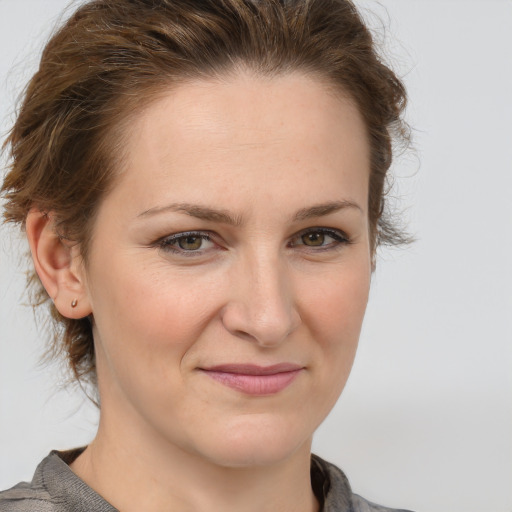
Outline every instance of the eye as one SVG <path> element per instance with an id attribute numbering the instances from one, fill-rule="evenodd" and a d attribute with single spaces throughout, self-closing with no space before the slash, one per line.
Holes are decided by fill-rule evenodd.
<path id="1" fill-rule="evenodd" d="M 181 249 L 189 251 L 193 251 L 201 249 L 204 239 L 201 237 L 193 235 L 182 237 L 177 239 L 177 244 Z"/>
<path id="2" fill-rule="evenodd" d="M 301 236 L 301 240 L 304 245 L 311 246 L 323 246 L 327 237 L 326 237 L 325 233 L 319 232 L 311 232 L 305 234 Z"/>
<path id="3" fill-rule="evenodd" d="M 158 242 L 158 246 L 165 251 L 186 255 L 201 254 L 205 251 L 214 247 L 214 243 L 208 233 L 200 232 L 188 232 L 186 233 L 178 233 L 162 239 Z"/>
<path id="4" fill-rule="evenodd" d="M 299 234 L 292 240 L 291 245 L 294 246 L 302 246 L 308 248 L 319 248 L 325 250 L 338 248 L 341 245 L 350 243 L 348 236 L 343 233 L 342 231 L 328 228 L 313 228 Z"/>

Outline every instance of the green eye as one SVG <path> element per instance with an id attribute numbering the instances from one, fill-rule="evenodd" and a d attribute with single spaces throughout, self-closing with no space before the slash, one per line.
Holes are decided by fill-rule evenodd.
<path id="1" fill-rule="evenodd" d="M 311 232 L 305 234 L 301 236 L 301 239 L 304 245 L 313 247 L 320 246 L 324 245 L 325 239 L 325 234 L 321 232 Z"/>
<path id="2" fill-rule="evenodd" d="M 201 247 L 203 242 L 203 238 L 198 236 L 188 236 L 184 237 L 180 237 L 178 240 L 178 246 L 182 249 L 186 251 L 192 251 L 199 250 Z"/>

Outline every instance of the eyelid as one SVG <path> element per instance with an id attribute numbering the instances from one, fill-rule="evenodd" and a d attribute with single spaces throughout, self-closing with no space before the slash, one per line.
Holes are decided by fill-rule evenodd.
<path id="1" fill-rule="evenodd" d="M 352 243 L 350 237 L 343 231 L 337 228 L 323 227 L 320 226 L 307 228 L 298 232 L 290 238 L 287 246 L 294 248 L 299 247 L 314 252 L 333 250 Z M 215 240 L 216 234 L 210 231 L 191 230 L 175 233 L 162 237 L 152 244 L 164 251 L 178 255 L 187 257 L 200 256 L 213 249 L 213 247 L 203 248 L 195 250 L 187 250 L 179 248 L 176 244 L 180 239 L 191 237 L 196 237 L 214 244 L 219 248 L 219 244 Z M 297 240 L 310 233 L 320 233 L 332 238 L 334 241 L 326 245 L 313 246 L 309 246 L 303 243 L 297 243 Z"/>
<path id="2" fill-rule="evenodd" d="M 350 237 L 343 231 L 339 229 L 334 228 L 322 227 L 312 227 L 303 230 L 298 233 L 292 237 L 292 240 L 296 240 L 307 234 L 312 233 L 321 233 L 328 236 L 332 238 L 337 242 L 341 244 L 348 244 L 352 243 Z M 325 249 L 330 246 L 323 246 Z M 299 245 L 306 245 L 304 244 L 296 244 Z M 320 248 L 322 248 L 322 246 L 317 246 Z"/>
<path id="3" fill-rule="evenodd" d="M 193 256 L 198 256 L 203 254 L 211 248 L 192 250 L 184 250 L 174 245 L 178 240 L 189 237 L 195 237 L 200 238 L 203 240 L 209 241 L 213 244 L 219 245 L 213 240 L 213 233 L 208 231 L 185 231 L 183 232 L 179 232 L 160 238 L 153 244 L 161 249 L 161 250 L 188 257 Z"/>

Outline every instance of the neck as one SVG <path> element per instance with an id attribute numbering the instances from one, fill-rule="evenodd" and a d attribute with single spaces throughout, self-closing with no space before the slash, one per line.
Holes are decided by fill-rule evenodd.
<path id="1" fill-rule="evenodd" d="M 213 512 L 268 512 L 278 510 L 285 512 L 316 512 L 319 507 L 311 488 L 310 471 L 310 439 L 284 460 L 259 466 L 231 467 L 222 466 L 173 445 L 153 431 L 149 432 L 140 425 L 135 425 L 133 421 L 121 422 L 117 425 L 103 415 L 96 438 L 84 452 L 71 466 L 72 470 L 93 489 L 116 508 L 124 512 L 141 511 L 190 511 L 207 510 Z"/>

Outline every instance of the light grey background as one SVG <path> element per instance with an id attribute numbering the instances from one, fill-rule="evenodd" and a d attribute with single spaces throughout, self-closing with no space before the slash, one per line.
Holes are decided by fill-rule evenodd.
<path id="1" fill-rule="evenodd" d="M 376 502 L 421 511 L 454 512 L 512 512 L 512 200 L 512 2 L 505 0 L 365 0 L 357 3 L 377 13 L 384 21 L 387 52 L 406 82 L 410 96 L 409 120 L 414 127 L 416 153 L 407 153 L 395 166 L 402 204 L 418 242 L 408 250 L 383 252 L 379 261 L 360 346 L 353 373 L 340 402 L 316 435 L 315 451 L 344 468 L 355 491 Z M 0 489 L 30 477 L 37 462 L 52 448 L 66 449 L 87 443 L 93 436 L 97 412 L 74 390 L 62 390 L 58 368 L 37 366 L 42 346 L 30 309 L 23 305 L 24 277 L 18 263 L 25 248 L 5 227 L 0 229 Z M 15 96 L 36 65 L 41 45 L 67 0 L 0 0 L 0 130 L 5 131 L 11 120 Z M 367 12 L 373 25 L 380 23 Z"/>

